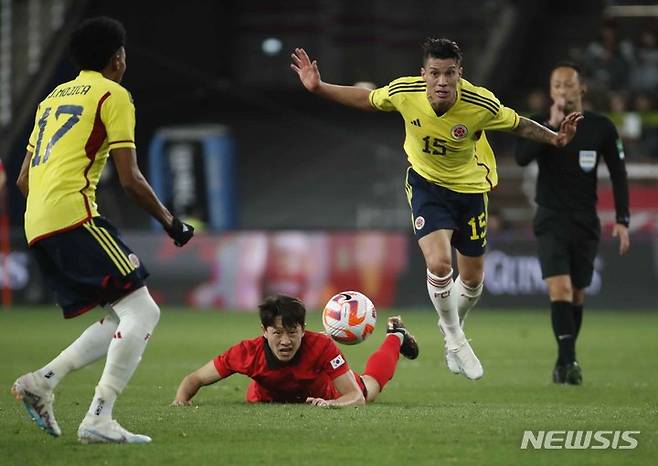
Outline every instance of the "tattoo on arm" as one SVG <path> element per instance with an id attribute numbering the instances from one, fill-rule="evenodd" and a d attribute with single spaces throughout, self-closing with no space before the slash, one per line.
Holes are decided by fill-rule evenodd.
<path id="1" fill-rule="evenodd" d="M 556 133 L 530 119 L 521 116 L 517 127 L 513 132 L 519 136 L 538 142 L 553 145 Z"/>

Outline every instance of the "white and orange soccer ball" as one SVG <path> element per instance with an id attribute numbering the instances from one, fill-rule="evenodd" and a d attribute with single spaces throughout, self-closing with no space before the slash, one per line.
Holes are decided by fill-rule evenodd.
<path id="1" fill-rule="evenodd" d="M 374 330 L 376 323 L 376 310 L 370 299 L 360 292 L 354 291 L 344 291 L 333 296 L 326 305 L 322 313 L 322 320 L 326 333 L 336 341 L 340 343 L 351 345 L 357 344 L 365 340 Z"/>

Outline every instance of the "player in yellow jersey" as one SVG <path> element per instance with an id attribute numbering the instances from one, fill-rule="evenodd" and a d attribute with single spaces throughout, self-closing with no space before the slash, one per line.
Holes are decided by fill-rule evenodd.
<path id="1" fill-rule="evenodd" d="M 134 143 L 135 110 L 130 94 L 119 84 L 126 69 L 125 30 L 120 22 L 102 16 L 84 21 L 72 35 L 70 52 L 82 71 L 75 79 L 58 86 L 40 103 L 17 184 L 27 199 L 25 230 L 28 243 L 66 318 L 75 317 L 97 306 L 107 306 L 108 314 L 88 328 L 78 339 L 42 368 L 19 377 L 12 387 L 12 393 L 23 402 L 29 414 L 39 427 L 55 437 L 62 435 L 53 413 L 54 388 L 68 373 L 86 366 L 105 356 L 106 364 L 89 409 L 78 429 L 78 438 L 83 443 L 149 443 L 150 437 L 129 432 L 112 419 L 113 405 L 137 367 L 150 337 L 159 319 L 160 311 L 143 282 L 149 274 L 138 258 L 126 245 L 110 222 L 99 215 L 95 200 L 96 186 L 109 155 L 113 159 L 121 184 L 137 203 L 159 221 L 177 246 L 182 246 L 193 237 L 193 228 L 176 218 L 163 206 L 138 168 Z"/>
<path id="2" fill-rule="evenodd" d="M 448 39 L 427 39 L 423 45 L 423 65 L 418 76 L 400 78 L 383 87 L 370 91 L 361 87 L 333 85 L 322 81 L 316 60 L 311 61 L 304 49 L 297 48 L 293 53 L 291 66 L 306 89 L 324 98 L 362 110 L 398 111 L 404 119 L 406 135 L 404 147 L 410 166 L 407 170 L 405 187 L 412 212 L 413 228 L 426 262 L 428 294 L 439 316 L 439 326 L 445 338 L 446 360 L 450 370 L 473 380 L 481 378 L 484 371 L 463 332 L 463 320 L 481 296 L 483 285 L 483 259 L 486 246 L 487 194 L 498 182 L 494 155 L 487 141 L 485 130 L 503 130 L 537 141 L 563 147 L 574 137 L 581 114 L 574 113 L 567 116 L 556 133 L 502 105 L 492 93 L 484 88 L 475 86 L 462 78 L 461 51 L 456 43 Z M 456 249 L 459 276 L 453 281 L 452 246 Z"/>

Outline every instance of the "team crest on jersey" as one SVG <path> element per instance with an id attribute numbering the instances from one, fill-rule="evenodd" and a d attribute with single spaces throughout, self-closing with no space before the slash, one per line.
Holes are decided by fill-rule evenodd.
<path id="1" fill-rule="evenodd" d="M 330 363 L 333 369 L 336 369 L 343 365 L 345 362 L 344 357 L 343 359 L 342 355 L 339 355 L 330 361 Z"/>
<path id="2" fill-rule="evenodd" d="M 128 258 L 132 264 L 135 268 L 139 268 L 140 264 L 140 260 L 139 259 L 134 253 L 130 253 L 132 254 L 129 254 Z"/>
<path id="3" fill-rule="evenodd" d="M 582 170 L 586 172 L 590 172 L 595 167 L 597 158 L 597 154 L 595 150 L 580 150 L 579 153 L 579 164 Z"/>
<path id="4" fill-rule="evenodd" d="M 425 221 L 424 217 L 420 216 L 419 216 L 415 219 L 414 223 L 416 230 L 421 230 L 425 225 Z"/>
<path id="5" fill-rule="evenodd" d="M 458 139 L 463 139 L 468 134 L 468 130 L 466 126 L 462 124 L 459 124 L 454 126 L 451 130 L 451 134 L 453 138 Z"/>

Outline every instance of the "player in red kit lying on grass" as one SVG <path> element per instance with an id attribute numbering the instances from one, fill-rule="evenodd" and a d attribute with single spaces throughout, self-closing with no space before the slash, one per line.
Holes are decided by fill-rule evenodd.
<path id="1" fill-rule="evenodd" d="M 378 350 L 369 357 L 363 374 L 354 373 L 333 340 L 326 334 L 305 330 L 305 306 L 300 300 L 279 294 L 266 299 L 259 307 L 263 335 L 253 339 L 241 341 L 182 379 L 172 405 L 178 406 L 191 405 L 191 400 L 201 387 L 212 384 L 235 373 L 243 374 L 253 379 L 247 390 L 246 399 L 250 403 L 263 402 L 306 403 L 321 407 L 333 407 L 361 405 L 373 401 L 394 374 L 400 354 L 414 360 L 418 355 L 418 347 L 414 337 L 409 333 L 399 316 L 388 318 L 387 335 Z"/>

